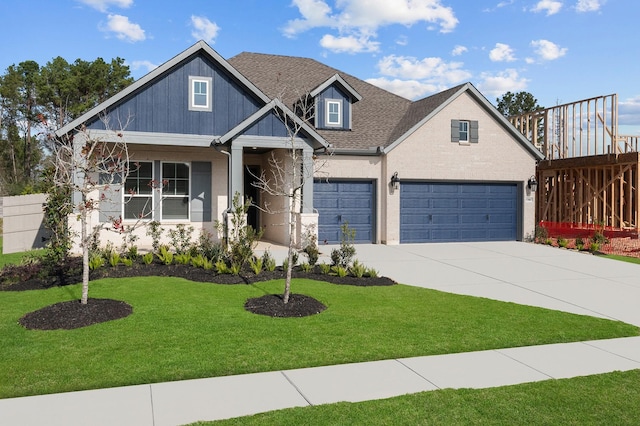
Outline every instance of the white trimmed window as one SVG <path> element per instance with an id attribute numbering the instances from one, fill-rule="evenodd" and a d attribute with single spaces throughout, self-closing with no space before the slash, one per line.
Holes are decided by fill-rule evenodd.
<path id="1" fill-rule="evenodd" d="M 342 122 L 341 101 L 337 100 L 326 100 L 326 126 L 341 126 Z"/>
<path id="2" fill-rule="evenodd" d="M 152 215 L 154 203 L 153 196 L 153 162 L 138 162 L 136 163 L 131 163 L 130 168 L 124 187 L 123 198 L 123 220 L 152 219 Z"/>
<path id="3" fill-rule="evenodd" d="M 190 167 L 188 163 L 183 163 L 163 162 L 161 166 L 162 197 L 161 208 L 161 220 L 189 220 L 190 204 L 189 200 L 190 186 Z"/>
<path id="4" fill-rule="evenodd" d="M 469 142 L 469 121 L 459 121 L 459 142 Z"/>
<path id="5" fill-rule="evenodd" d="M 189 110 L 196 111 L 212 111 L 212 77 L 201 77 L 189 76 Z"/>

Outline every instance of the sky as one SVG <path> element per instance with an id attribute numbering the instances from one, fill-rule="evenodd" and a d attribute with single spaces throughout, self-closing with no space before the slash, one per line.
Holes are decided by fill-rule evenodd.
<path id="1" fill-rule="evenodd" d="M 226 59 L 244 51 L 284 55 L 309 57 L 410 99 L 419 99 L 465 82 L 471 82 L 493 103 L 506 92 L 528 91 L 545 107 L 618 93 L 620 134 L 640 135 L 640 50 L 638 21 L 640 1 L 634 0 L 179 0 L 1 0 L 0 5 L 0 26 L 3 36 L 0 45 L 0 70 L 29 59 L 44 65 L 59 55 L 68 61 L 123 58 L 136 80 L 201 39 Z"/>

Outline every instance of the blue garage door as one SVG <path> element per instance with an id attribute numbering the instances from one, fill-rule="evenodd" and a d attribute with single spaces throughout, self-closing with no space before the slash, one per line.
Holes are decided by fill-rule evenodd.
<path id="1" fill-rule="evenodd" d="M 401 206 L 400 229 L 400 243 L 471 241 L 500 241 L 517 239 L 518 209 L 517 184 L 429 183 L 407 182 L 401 184 L 400 197 Z"/>
<path id="2" fill-rule="evenodd" d="M 372 181 L 337 181 L 329 180 L 328 182 L 323 180 L 314 182 L 314 208 L 319 212 L 318 242 L 332 244 L 340 243 L 341 237 L 341 226 L 346 222 L 351 229 L 356 230 L 355 243 L 371 243 L 374 239 L 373 227 L 374 223 L 374 185 Z"/>

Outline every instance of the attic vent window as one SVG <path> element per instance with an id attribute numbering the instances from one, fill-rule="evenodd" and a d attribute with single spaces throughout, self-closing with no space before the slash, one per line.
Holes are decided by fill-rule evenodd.
<path id="1" fill-rule="evenodd" d="M 201 77 L 189 76 L 189 110 L 194 111 L 212 111 L 211 101 L 212 95 L 212 77 Z"/>

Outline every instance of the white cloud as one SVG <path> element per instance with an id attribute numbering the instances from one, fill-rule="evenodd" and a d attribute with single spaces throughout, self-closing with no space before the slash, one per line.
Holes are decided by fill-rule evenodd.
<path id="1" fill-rule="evenodd" d="M 158 65 L 147 60 L 140 60 L 136 61 L 132 61 L 129 65 L 132 71 L 136 71 L 141 70 L 145 72 L 143 73 L 147 73 L 158 67 Z"/>
<path id="2" fill-rule="evenodd" d="M 546 12 L 546 15 L 549 16 L 558 13 L 563 6 L 562 2 L 553 0 L 541 0 L 536 4 L 537 5 L 530 10 L 536 12 Z"/>
<path id="3" fill-rule="evenodd" d="M 319 44 L 324 48 L 337 53 L 350 53 L 373 52 L 378 52 L 380 43 L 372 41 L 366 36 L 357 37 L 353 36 L 336 37 L 328 34 L 323 36 Z"/>
<path id="4" fill-rule="evenodd" d="M 383 78 L 367 79 L 366 81 L 371 84 L 408 99 L 418 99 L 443 89 L 443 88 L 433 84 L 412 80 L 390 79 L 382 77 Z"/>
<path id="5" fill-rule="evenodd" d="M 542 39 L 540 40 L 535 40 L 531 42 L 531 46 L 533 47 L 535 52 L 542 61 L 548 61 L 555 60 L 563 56 L 567 53 L 568 49 L 566 48 L 562 48 L 556 44 L 552 42 L 547 40 Z M 529 58 L 526 62 L 530 62 Z"/>
<path id="6" fill-rule="evenodd" d="M 133 4 L 133 0 L 76 0 L 102 12 L 106 12 L 110 5 L 121 8 L 128 8 Z"/>
<path id="7" fill-rule="evenodd" d="M 452 56 L 459 56 L 468 51 L 468 48 L 464 46 L 460 45 L 456 45 L 452 51 L 452 53 L 451 51 Z"/>
<path id="8" fill-rule="evenodd" d="M 398 24 L 408 26 L 422 22 L 426 22 L 430 26 L 434 26 L 444 33 L 452 31 L 457 25 L 458 21 L 452 9 L 441 4 L 441 0 L 390 0 L 380 1 L 360 0 L 335 0 L 332 7 L 327 0 L 293 0 L 293 4 L 301 14 L 301 18 L 288 21 L 283 30 L 284 36 L 293 37 L 300 33 L 315 28 L 330 28 L 338 31 L 339 36 L 323 36 L 323 43 L 326 47 L 337 46 L 339 51 L 354 52 L 353 48 L 343 49 L 342 44 L 353 45 L 356 41 L 362 46 L 360 51 L 377 51 L 377 45 L 373 50 L 373 42 L 368 39 L 376 37 L 376 31 L 381 27 Z"/>
<path id="9" fill-rule="evenodd" d="M 513 49 L 509 45 L 501 43 L 496 43 L 495 48 L 490 51 L 489 56 L 490 60 L 494 62 L 511 62 L 516 60 Z"/>
<path id="10" fill-rule="evenodd" d="M 598 11 L 602 6 L 605 2 L 605 0 L 578 0 L 576 7 L 577 12 L 591 12 Z"/>
<path id="11" fill-rule="evenodd" d="M 432 84 L 448 86 L 469 79 L 472 75 L 467 71 L 462 69 L 463 63 L 459 62 L 446 62 L 440 58 L 436 57 L 430 57 L 419 60 L 414 57 L 390 55 L 383 58 L 378 62 L 377 67 L 382 75 L 387 76 L 410 80 L 426 80 Z"/>
<path id="12" fill-rule="evenodd" d="M 507 69 L 496 74 L 484 73 L 481 76 L 481 81 L 478 85 L 478 89 L 487 96 L 498 97 L 507 92 L 507 91 L 516 92 L 525 90 L 529 81 L 525 78 L 520 76 L 516 69 Z"/>
<path id="13" fill-rule="evenodd" d="M 115 33 L 115 36 L 119 39 L 133 42 L 142 41 L 146 39 L 145 31 L 137 24 L 130 22 L 128 17 L 115 14 L 109 14 L 107 17 L 107 26 L 100 29 L 104 31 Z"/>
<path id="14" fill-rule="evenodd" d="M 193 27 L 191 34 L 196 40 L 203 40 L 209 43 L 213 43 L 220 29 L 220 28 L 216 23 L 212 22 L 207 18 L 203 16 L 199 16 L 191 15 L 191 24 Z"/>
<path id="15" fill-rule="evenodd" d="M 619 115 L 618 120 L 620 125 L 633 125 L 637 126 L 640 122 L 640 95 L 634 98 L 630 98 L 623 101 L 618 101 L 619 111 L 618 109 Z"/>

